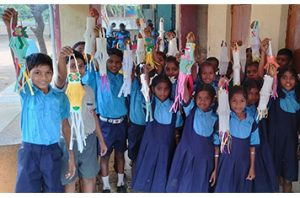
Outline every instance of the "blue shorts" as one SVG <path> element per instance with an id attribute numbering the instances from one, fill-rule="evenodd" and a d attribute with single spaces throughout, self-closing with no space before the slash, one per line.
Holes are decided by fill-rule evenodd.
<path id="1" fill-rule="evenodd" d="M 63 152 L 61 171 L 61 179 L 62 185 L 66 185 L 75 181 L 78 177 L 87 179 L 91 179 L 96 177 L 100 169 L 100 167 L 97 158 L 97 138 L 94 132 L 93 134 L 88 135 L 86 139 L 86 145 L 82 153 L 81 154 L 78 150 L 77 143 L 75 140 L 73 146 L 74 157 L 75 155 L 76 172 L 74 177 L 70 179 L 65 179 L 65 175 L 68 171 L 68 162 L 69 158 L 68 154 L 68 150 L 65 143 L 64 139 L 61 139 L 59 143 Z"/>
<path id="2" fill-rule="evenodd" d="M 15 192 L 32 192 L 30 193 L 39 192 L 63 192 L 63 187 L 60 180 L 61 171 L 61 163 L 62 151 L 57 143 L 46 146 L 47 145 L 39 145 L 27 143 L 23 142 L 20 147 L 18 151 L 17 173 L 16 186 Z"/>
<path id="3" fill-rule="evenodd" d="M 115 149 L 115 151 L 123 153 L 125 152 L 127 148 L 126 141 L 126 119 L 125 119 L 119 124 L 113 124 L 106 122 L 100 120 L 100 125 L 102 132 L 104 140 L 107 146 L 107 152 L 105 156 L 110 156 L 111 152 L 112 154 L 113 149 Z"/>
<path id="4" fill-rule="evenodd" d="M 137 156 L 142 139 L 145 129 L 145 125 L 139 125 L 132 123 L 128 129 L 128 156 L 132 161 L 136 161 Z"/>

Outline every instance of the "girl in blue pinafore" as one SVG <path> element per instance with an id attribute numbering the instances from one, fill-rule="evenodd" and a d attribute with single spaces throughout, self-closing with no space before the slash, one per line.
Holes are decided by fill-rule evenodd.
<path id="1" fill-rule="evenodd" d="M 190 101 L 189 100 L 189 96 L 186 85 L 185 88 L 185 95 L 184 102 L 189 101 L 188 107 L 187 105 L 184 109 L 187 116 L 183 133 L 183 135 L 176 149 L 171 167 L 166 192 L 209 192 L 211 186 L 215 185 L 219 152 L 219 147 L 220 141 L 217 132 L 217 116 L 211 108 L 215 95 L 215 90 L 211 85 L 203 84 L 197 89 L 195 95 L 195 100 Z"/>
<path id="2" fill-rule="evenodd" d="M 173 103 L 169 98 L 171 86 L 171 83 L 167 76 L 163 75 L 158 75 L 153 79 L 151 87 L 154 94 L 152 103 L 153 107 L 153 121 L 146 123 L 146 127 L 137 158 L 135 176 L 133 180 L 133 187 L 134 191 L 143 192 L 165 192 L 168 175 L 174 151 L 175 147 L 175 138 L 176 128 L 182 126 L 182 120 L 179 113 L 173 113 L 169 111 Z"/>
<path id="3" fill-rule="evenodd" d="M 273 159 L 271 153 L 270 147 L 267 136 L 267 123 L 265 118 L 261 120 L 260 119 L 259 123 L 259 130 L 260 144 L 256 147 L 255 168 L 256 176 L 253 182 L 253 192 L 278 192 L 278 186 Z M 257 106 L 259 99 L 260 82 L 256 80 L 250 79 L 245 79 L 243 86 L 247 94 L 247 103 L 246 112 L 252 115 L 256 120 L 257 116 Z"/>
<path id="4" fill-rule="evenodd" d="M 282 183 L 283 187 L 283 192 L 292 192 L 292 181 L 298 181 L 298 168 L 297 149 L 298 143 L 297 132 L 300 126 L 300 93 L 299 82 L 296 71 L 290 67 L 280 68 L 278 75 L 279 84 L 278 82 L 278 92 L 279 97 L 275 100 L 271 100 L 270 105 L 268 119 L 269 138 L 271 149 L 275 164 L 276 175 L 277 175 Z"/>
<path id="5" fill-rule="evenodd" d="M 246 105 L 246 94 L 242 87 L 238 86 L 234 86 L 230 88 L 229 96 L 229 100 L 230 106 L 232 111 L 230 115 L 230 127 L 231 143 L 229 147 L 230 153 L 228 153 L 228 147 L 225 148 L 225 152 L 221 153 L 218 171 L 218 175 L 216 187 L 215 192 L 252 192 L 252 182 L 255 177 L 255 149 L 254 145 L 259 144 L 258 126 L 254 118 L 251 114 L 247 113 L 245 109 Z"/>

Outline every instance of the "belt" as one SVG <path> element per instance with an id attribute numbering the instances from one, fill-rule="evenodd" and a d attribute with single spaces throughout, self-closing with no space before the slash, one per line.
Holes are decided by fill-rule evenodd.
<path id="1" fill-rule="evenodd" d="M 122 123 L 122 122 L 124 119 L 124 117 L 123 117 L 116 119 L 109 118 L 105 118 L 101 116 L 99 116 L 100 120 L 106 122 L 113 124 L 118 124 Z"/>

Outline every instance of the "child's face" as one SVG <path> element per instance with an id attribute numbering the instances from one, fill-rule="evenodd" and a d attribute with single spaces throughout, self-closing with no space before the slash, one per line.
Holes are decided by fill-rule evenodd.
<path id="1" fill-rule="evenodd" d="M 280 66 L 281 67 L 288 64 L 289 62 L 288 56 L 284 55 L 279 55 L 276 57 L 276 61 Z"/>
<path id="2" fill-rule="evenodd" d="M 77 61 L 79 72 L 81 77 L 83 76 L 85 72 L 85 68 L 84 61 L 81 59 L 78 58 L 76 59 Z M 70 72 L 74 73 L 77 72 L 76 68 L 75 61 L 76 60 L 72 59 L 70 61 Z"/>
<path id="3" fill-rule="evenodd" d="M 248 91 L 247 96 L 247 104 L 250 105 L 257 104 L 257 103 L 259 99 L 259 90 L 255 88 L 252 88 Z"/>
<path id="4" fill-rule="evenodd" d="M 282 75 L 282 77 L 280 79 L 280 83 L 283 88 L 287 91 L 288 91 L 292 90 L 295 86 L 296 84 L 296 80 L 294 76 L 293 76 L 291 72 L 287 71 Z"/>
<path id="5" fill-rule="evenodd" d="M 85 45 L 83 44 L 79 45 L 74 49 L 77 51 L 83 54 L 84 53 L 84 49 Z"/>
<path id="6" fill-rule="evenodd" d="M 258 69 L 257 67 L 253 65 L 249 65 L 248 67 L 247 65 L 247 70 L 246 72 L 247 78 L 257 80 L 259 76 L 258 75 Z"/>
<path id="7" fill-rule="evenodd" d="M 209 109 L 211 105 L 213 100 L 207 91 L 201 91 L 197 94 L 196 99 L 196 104 L 198 108 L 200 108 L 203 112 L 207 112 Z"/>
<path id="8" fill-rule="evenodd" d="M 164 101 L 168 98 L 170 92 L 170 88 L 166 82 L 161 82 L 157 84 L 154 88 L 154 93 L 157 98 L 161 101 L 163 102 Z"/>
<path id="9" fill-rule="evenodd" d="M 122 62 L 120 57 L 114 54 L 110 56 L 107 62 L 107 64 L 108 70 L 115 74 L 117 74 L 121 68 L 122 66 Z"/>
<path id="10" fill-rule="evenodd" d="M 38 66 L 33 68 L 30 72 L 30 77 L 34 85 L 45 93 L 48 93 L 48 87 L 52 79 L 53 73 L 53 72 L 50 68 L 50 66 L 46 65 L 40 65 Z"/>
<path id="11" fill-rule="evenodd" d="M 175 63 L 171 62 L 170 62 L 166 64 L 165 72 L 168 77 L 173 77 L 177 78 L 179 73 L 179 69 L 176 65 Z"/>
<path id="12" fill-rule="evenodd" d="M 246 99 L 242 93 L 235 93 L 232 97 L 230 101 L 230 106 L 232 110 L 233 111 L 238 115 L 242 114 L 243 113 L 246 106 Z"/>
<path id="13" fill-rule="evenodd" d="M 201 73 L 201 77 L 202 81 L 206 84 L 208 84 L 212 83 L 215 77 L 215 75 L 213 67 L 209 66 L 204 66 L 203 68 L 202 66 Z"/>
<path id="14" fill-rule="evenodd" d="M 165 61 L 163 57 L 159 54 L 157 54 L 157 58 L 154 58 L 153 60 L 157 68 L 157 70 L 156 68 L 158 74 L 161 74 L 163 70 L 165 63 Z"/>

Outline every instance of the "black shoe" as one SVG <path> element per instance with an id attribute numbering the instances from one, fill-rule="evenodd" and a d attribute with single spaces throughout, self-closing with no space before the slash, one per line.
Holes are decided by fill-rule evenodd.
<path id="1" fill-rule="evenodd" d="M 123 185 L 119 186 L 117 186 L 117 193 L 127 193 L 127 190 L 125 186 Z"/>
<path id="2" fill-rule="evenodd" d="M 111 190 L 109 189 L 105 189 L 101 192 L 106 193 L 111 193 Z"/>

